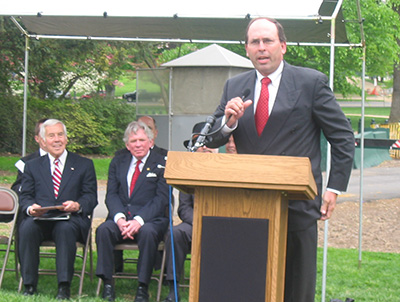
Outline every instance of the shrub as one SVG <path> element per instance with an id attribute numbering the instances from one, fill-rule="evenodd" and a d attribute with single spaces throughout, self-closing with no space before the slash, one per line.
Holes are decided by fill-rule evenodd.
<path id="1" fill-rule="evenodd" d="M 45 117 L 58 119 L 65 123 L 68 133 L 68 150 L 84 154 L 94 154 L 111 155 L 117 150 L 123 147 L 122 136 L 127 124 L 136 118 L 135 107 L 120 100 L 95 99 L 83 100 L 42 100 L 30 97 L 27 106 L 27 132 L 26 147 L 27 153 L 31 153 L 38 147 L 34 139 L 34 127 L 37 120 Z M 22 146 L 22 123 L 23 101 L 21 97 L 10 97 L 0 96 L 0 103 L 2 110 L 0 114 L 1 121 L 0 126 L 0 152 L 20 153 Z"/>

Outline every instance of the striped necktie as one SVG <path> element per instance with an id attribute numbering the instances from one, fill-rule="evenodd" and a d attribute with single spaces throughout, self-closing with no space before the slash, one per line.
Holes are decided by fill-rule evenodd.
<path id="1" fill-rule="evenodd" d="M 52 177 L 54 191 L 55 197 L 56 198 L 58 197 L 59 187 L 60 187 L 61 179 L 62 175 L 60 170 L 59 165 L 60 160 L 59 159 L 55 159 L 54 164 L 54 171 Z"/>

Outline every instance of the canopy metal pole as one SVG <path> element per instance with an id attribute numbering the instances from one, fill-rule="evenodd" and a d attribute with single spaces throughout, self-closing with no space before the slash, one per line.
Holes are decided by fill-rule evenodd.
<path id="1" fill-rule="evenodd" d="M 335 37 L 336 31 L 335 33 L 336 28 L 335 26 L 337 14 L 342 4 L 342 1 L 339 1 L 333 14 L 333 18 L 331 20 L 330 43 L 330 66 L 329 81 L 329 85 L 332 91 L 334 90 L 334 80 L 335 46 Z M 327 268 L 328 239 L 329 221 L 325 219 L 324 226 L 324 234 L 323 257 L 322 279 L 321 300 L 323 302 L 325 302 L 326 296 L 326 290 Z M 327 149 L 326 172 L 326 183 L 328 183 L 330 169 L 331 167 L 331 145 L 327 141 Z"/>
<path id="2" fill-rule="evenodd" d="M 361 139 L 360 137 L 361 142 L 360 149 L 361 147 L 360 176 L 360 189 L 359 212 L 359 252 L 358 267 L 361 268 L 362 256 L 362 237 L 363 215 L 363 186 L 364 164 L 364 139 L 365 117 L 365 85 L 366 63 L 366 46 L 364 33 L 363 26 L 363 20 L 361 14 L 360 0 L 357 0 L 357 10 L 359 25 L 360 25 L 361 43 L 363 48 L 362 61 L 362 92 L 361 97 L 362 101 L 361 108 Z"/>
<path id="3" fill-rule="evenodd" d="M 25 36 L 25 63 L 24 88 L 23 109 L 23 123 L 22 144 L 22 156 L 23 158 L 26 154 L 26 148 L 27 118 L 27 108 L 28 80 L 28 76 L 29 56 L 29 40 L 28 36 Z"/>
<path id="4" fill-rule="evenodd" d="M 173 78 L 173 69 L 171 66 L 169 74 L 169 100 L 168 119 L 169 132 L 168 145 L 168 150 L 172 150 L 172 141 L 173 121 L 173 114 L 172 110 L 173 100 L 172 82 Z"/>
<path id="5" fill-rule="evenodd" d="M 362 256 L 362 238 L 363 216 L 363 186 L 364 164 L 364 137 L 365 119 L 364 121 L 365 113 L 365 73 L 366 65 L 365 61 L 366 49 L 364 46 L 363 49 L 362 74 L 362 89 L 361 122 L 361 147 L 360 145 L 361 150 L 360 173 L 360 189 L 359 212 L 359 248 L 358 267 L 361 268 Z"/>

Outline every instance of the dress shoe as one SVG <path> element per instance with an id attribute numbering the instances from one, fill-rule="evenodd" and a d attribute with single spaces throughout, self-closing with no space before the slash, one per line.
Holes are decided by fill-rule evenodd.
<path id="1" fill-rule="evenodd" d="M 58 292 L 56 298 L 58 300 L 69 300 L 70 296 L 70 286 L 65 284 L 60 284 L 58 288 Z"/>
<path id="2" fill-rule="evenodd" d="M 176 302 L 175 298 L 173 298 L 169 296 L 167 298 L 162 301 L 163 302 Z M 180 301 L 179 296 L 178 298 L 178 302 Z"/>
<path id="3" fill-rule="evenodd" d="M 168 296 L 161 302 L 176 302 L 175 295 L 174 291 L 173 291 L 168 294 Z M 178 296 L 178 302 L 180 301 L 179 294 Z"/>
<path id="4" fill-rule="evenodd" d="M 136 296 L 134 302 L 149 302 L 149 296 L 147 288 L 143 287 L 144 286 L 139 286 L 137 290 Z"/>
<path id="5" fill-rule="evenodd" d="M 35 294 L 36 293 L 36 289 L 35 286 L 31 285 L 25 285 L 24 288 L 23 295 L 26 296 L 30 296 Z"/>
<path id="6" fill-rule="evenodd" d="M 102 298 L 107 301 L 114 301 L 115 299 L 115 292 L 113 286 L 110 284 L 105 284 L 104 286 Z"/>

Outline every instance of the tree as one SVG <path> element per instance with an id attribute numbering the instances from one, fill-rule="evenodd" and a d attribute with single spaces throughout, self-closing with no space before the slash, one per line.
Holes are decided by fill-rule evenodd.
<path id="1" fill-rule="evenodd" d="M 400 54 L 398 54 L 398 61 L 394 63 L 393 74 L 393 86 L 392 103 L 391 110 L 389 118 L 389 123 L 395 123 L 400 122 L 400 66 L 398 62 L 400 61 Z M 397 15 L 400 20 L 400 1 L 394 1 L 393 4 L 393 9 Z M 400 48 L 400 40 L 398 37 L 397 39 L 397 43 Z M 400 27 L 396 27 L 397 31 Z"/>

